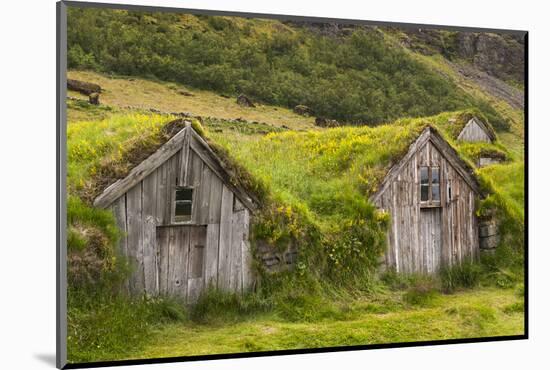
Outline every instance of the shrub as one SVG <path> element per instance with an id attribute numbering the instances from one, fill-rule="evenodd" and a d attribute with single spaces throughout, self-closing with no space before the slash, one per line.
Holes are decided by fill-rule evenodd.
<path id="1" fill-rule="evenodd" d="M 441 268 L 439 274 L 443 291 L 447 293 L 451 293 L 460 288 L 474 288 L 479 284 L 482 274 L 482 268 L 478 263 L 467 261 L 463 261 L 462 263 L 451 266 L 445 266 Z"/>
<path id="2" fill-rule="evenodd" d="M 524 302 L 522 301 L 520 302 L 516 302 L 512 304 L 508 305 L 503 308 L 503 312 L 507 314 L 519 313 L 523 313 L 524 311 Z"/>
<path id="3" fill-rule="evenodd" d="M 304 103 L 321 116 L 347 122 L 375 124 L 405 116 L 424 116 L 446 111 L 476 106 L 495 124 L 504 127 L 503 120 L 488 103 L 466 94 L 454 84 L 411 57 L 406 52 L 392 44 L 383 35 L 385 28 L 374 30 L 357 29 L 352 34 L 335 37 L 324 36 L 310 28 L 278 23 L 267 24 L 254 19 L 240 19 L 237 25 L 231 18 L 216 16 L 189 16 L 183 19 L 165 14 L 155 13 L 71 8 L 68 13 L 68 61 L 70 67 L 129 75 L 149 76 L 228 94 L 244 93 L 256 100 L 270 104 L 291 107 Z"/>
<path id="4" fill-rule="evenodd" d="M 212 286 L 210 286 L 202 292 L 196 303 L 190 306 L 190 319 L 198 323 L 205 324 L 218 324 L 242 320 L 251 315 L 264 312 L 271 308 L 271 303 L 257 294 L 253 293 L 248 293 L 241 295 L 237 293 L 225 292 L 218 289 Z"/>
<path id="5" fill-rule="evenodd" d="M 84 362 L 101 360 L 118 359 L 119 354 L 138 349 L 144 345 L 151 330 L 156 324 L 185 320 L 186 316 L 184 307 L 176 301 L 165 299 L 151 299 L 143 297 L 131 298 L 120 294 L 112 295 L 101 292 L 85 292 L 69 289 L 68 296 L 67 331 L 68 361 L 73 362 Z"/>

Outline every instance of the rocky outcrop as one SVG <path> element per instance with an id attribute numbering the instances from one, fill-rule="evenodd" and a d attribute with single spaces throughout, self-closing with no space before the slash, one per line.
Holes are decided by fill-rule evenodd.
<path id="1" fill-rule="evenodd" d="M 255 105 L 248 97 L 243 94 L 242 94 L 237 97 L 237 104 L 244 107 L 255 107 Z"/>
<path id="2" fill-rule="evenodd" d="M 342 126 L 341 125 L 338 121 L 321 117 L 317 117 L 315 120 L 315 125 L 319 127 L 329 128 Z"/>
<path id="3" fill-rule="evenodd" d="M 523 82 L 524 78 L 524 49 L 523 40 L 520 41 L 512 36 L 489 33 L 477 33 L 457 32 L 457 55 L 461 58 L 468 60 L 477 68 L 491 75 L 504 80 L 508 80 L 512 79 L 516 81 Z"/>
<path id="4" fill-rule="evenodd" d="M 88 96 L 93 93 L 100 93 L 102 89 L 99 85 L 92 83 L 71 79 L 67 79 L 67 86 L 68 90 L 80 92 L 81 93 Z"/>
<path id="5" fill-rule="evenodd" d="M 505 34 L 472 32 L 453 32 L 430 29 L 417 28 L 404 30 L 404 35 L 401 39 L 403 46 L 415 51 L 426 55 L 441 54 L 449 60 L 454 61 L 464 60 L 470 63 L 472 67 L 504 81 L 514 81 L 522 83 L 524 79 L 524 42 L 522 36 Z"/>
<path id="6" fill-rule="evenodd" d="M 298 105 L 293 108 L 294 113 L 304 116 L 308 116 L 313 115 L 313 110 L 307 106 L 303 105 Z"/>

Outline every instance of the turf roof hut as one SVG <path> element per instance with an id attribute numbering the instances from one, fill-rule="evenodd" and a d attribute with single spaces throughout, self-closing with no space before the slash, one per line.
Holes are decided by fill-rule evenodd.
<path id="1" fill-rule="evenodd" d="M 409 273 L 415 272 L 426 273 L 435 273 L 443 265 L 454 265 L 466 259 L 476 259 L 479 254 L 478 228 L 475 210 L 476 199 L 480 194 L 479 187 L 470 167 L 463 161 L 456 152 L 434 128 L 428 126 L 410 147 L 407 154 L 387 173 L 378 190 L 371 198 L 376 206 L 390 213 L 391 225 L 388 234 L 388 246 L 385 257 L 386 266 L 393 268 L 398 272 Z"/>
<path id="2" fill-rule="evenodd" d="M 461 131 L 456 140 L 468 142 L 482 142 L 491 143 L 496 140 L 496 136 L 492 128 L 488 124 L 481 120 L 476 117 L 472 117 L 466 124 Z"/>
<path id="3" fill-rule="evenodd" d="M 240 292 L 249 288 L 254 280 L 251 269 L 251 253 L 248 238 L 251 212 L 254 208 L 253 198 L 241 187 L 233 183 L 227 169 L 205 141 L 187 122 L 184 127 L 150 156 L 130 171 L 128 175 L 108 187 L 95 199 L 94 206 L 113 209 L 118 225 L 124 233 L 120 243 L 120 249 L 135 266 L 128 287 L 131 293 L 163 294 L 177 296 L 191 302 L 195 300 L 203 289 L 211 284 L 228 291 Z"/>

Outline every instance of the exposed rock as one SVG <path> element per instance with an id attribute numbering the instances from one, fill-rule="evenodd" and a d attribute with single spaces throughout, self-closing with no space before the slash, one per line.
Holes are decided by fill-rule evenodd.
<path id="1" fill-rule="evenodd" d="M 313 115 L 313 110 L 307 106 L 305 105 L 298 105 L 293 108 L 294 113 L 304 116 L 308 116 Z"/>
<path id="2" fill-rule="evenodd" d="M 95 105 L 99 105 L 99 94 L 94 92 L 89 95 L 89 103 Z"/>
<path id="3" fill-rule="evenodd" d="M 72 79 L 67 79 L 67 86 L 68 90 L 80 92 L 81 93 L 88 96 L 93 93 L 100 93 L 102 90 L 100 86 L 96 84 Z"/>
<path id="4" fill-rule="evenodd" d="M 238 104 L 245 107 L 255 107 L 255 106 L 251 100 L 246 96 L 244 94 L 240 94 L 237 98 L 237 104 Z"/>
<path id="5" fill-rule="evenodd" d="M 187 91 L 183 90 L 179 90 L 178 93 L 181 95 L 191 97 L 195 95 Z"/>
<path id="6" fill-rule="evenodd" d="M 338 121 L 321 117 L 317 117 L 315 120 L 315 125 L 321 127 L 329 128 L 334 127 L 338 127 L 342 125 L 338 122 Z"/>

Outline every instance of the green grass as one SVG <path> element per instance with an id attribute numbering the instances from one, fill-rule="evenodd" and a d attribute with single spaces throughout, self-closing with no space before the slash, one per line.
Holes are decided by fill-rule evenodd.
<path id="1" fill-rule="evenodd" d="M 225 98 L 211 91 L 199 89 L 176 83 L 136 77 L 115 76 L 88 71 L 69 70 L 67 77 L 99 84 L 103 90 L 100 96 L 100 106 L 89 105 L 86 101 L 78 101 L 68 100 L 68 122 L 75 122 L 85 120 L 101 120 L 115 114 L 128 113 L 142 113 L 151 108 L 166 112 L 187 112 L 197 116 L 210 117 L 220 120 L 235 120 L 240 118 L 252 122 L 259 122 L 270 127 L 277 127 L 286 126 L 292 129 L 316 129 L 313 117 L 305 117 L 294 113 L 288 108 L 259 104 L 254 108 L 242 107 L 236 103 L 236 96 Z M 81 99 L 88 99 L 75 92 L 69 92 L 69 96 Z M 180 89 L 189 92 L 193 95 L 186 96 L 179 93 Z"/>
<path id="2" fill-rule="evenodd" d="M 153 147 L 159 143 L 159 134 L 161 127 L 175 117 L 165 115 L 131 113 L 114 115 L 102 120 L 90 120 L 70 122 L 67 129 L 67 149 L 68 153 L 67 168 L 68 193 L 82 195 L 88 193 L 97 193 L 99 189 L 95 189 L 94 184 L 90 182 L 100 169 L 102 164 L 119 160 L 131 149 L 142 147 Z"/>
<path id="3" fill-rule="evenodd" d="M 168 324 L 155 327 L 145 344 L 133 350 L 108 354 L 101 353 L 101 357 L 89 358 L 96 360 L 148 358 L 275 350 L 335 346 L 341 346 L 464 338 L 472 338 L 523 334 L 523 312 L 512 289 L 491 289 L 487 288 L 448 295 L 429 306 L 412 306 L 403 308 L 400 298 L 391 296 L 385 304 L 374 304 L 367 300 L 354 300 L 346 307 L 342 307 L 338 320 L 333 316 L 313 322 L 290 322 L 275 313 L 253 316 L 230 325 L 206 325 L 189 322 Z"/>

